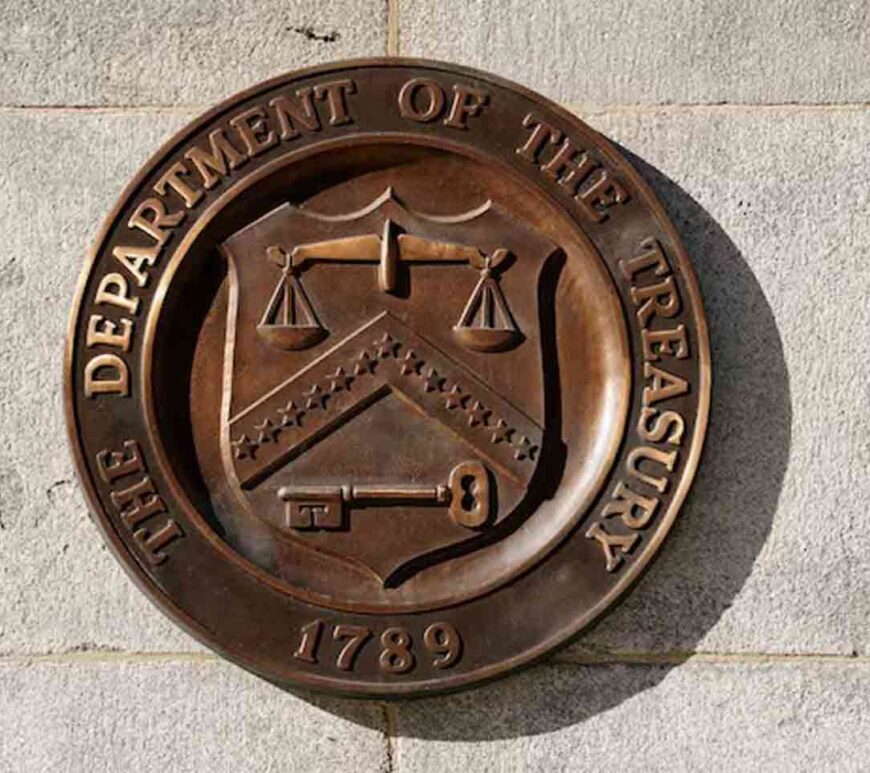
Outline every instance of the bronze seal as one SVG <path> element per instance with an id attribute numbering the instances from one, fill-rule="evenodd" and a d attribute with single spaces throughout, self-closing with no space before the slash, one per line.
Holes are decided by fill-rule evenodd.
<path id="1" fill-rule="evenodd" d="M 148 596 L 196 638 L 242 666 L 280 684 L 371 696 L 425 694 L 477 683 L 539 658 L 601 615 L 646 567 L 675 518 L 698 464 L 708 414 L 710 362 L 701 298 L 679 236 L 645 183 L 605 139 L 562 109 L 525 89 L 481 72 L 425 61 L 386 59 L 339 63 L 293 73 L 256 86 L 213 109 L 172 138 L 130 183 L 102 229 L 79 285 L 66 350 L 66 407 L 73 451 L 96 519 L 117 557 Z"/>

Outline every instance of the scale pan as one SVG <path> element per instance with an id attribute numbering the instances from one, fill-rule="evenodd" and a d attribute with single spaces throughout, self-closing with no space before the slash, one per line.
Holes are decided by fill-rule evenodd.
<path id="1" fill-rule="evenodd" d="M 518 330 L 511 328 L 483 328 L 458 326 L 453 326 L 453 334 L 462 345 L 471 350 L 486 352 L 494 352 L 507 350 L 518 344 L 522 338 L 522 334 Z"/>
<path id="2" fill-rule="evenodd" d="M 299 350 L 311 346 L 326 337 L 328 331 L 320 325 L 300 326 L 261 324 L 257 326 L 258 334 L 273 346 L 286 350 Z"/>

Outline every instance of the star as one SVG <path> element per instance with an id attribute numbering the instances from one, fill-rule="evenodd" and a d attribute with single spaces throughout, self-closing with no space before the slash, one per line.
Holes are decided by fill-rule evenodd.
<path id="1" fill-rule="evenodd" d="M 425 392 L 441 391 L 445 379 L 439 375 L 434 368 L 430 368 L 427 376 L 425 377 L 423 386 Z"/>
<path id="2" fill-rule="evenodd" d="M 391 356 L 395 356 L 399 347 L 399 343 L 395 341 L 389 333 L 385 333 L 379 340 L 374 342 L 374 344 L 377 348 L 377 356 L 382 359 L 387 358 Z"/>
<path id="3" fill-rule="evenodd" d="M 530 440 L 525 436 L 520 436 L 514 443 L 515 448 L 514 457 L 518 460 L 528 459 L 532 460 L 538 451 L 538 447 L 532 444 Z"/>
<path id="4" fill-rule="evenodd" d="M 464 408 L 464 404 L 468 397 L 467 395 L 462 394 L 462 390 L 458 385 L 454 384 L 445 400 L 445 407 L 449 410 L 454 410 L 458 408 Z"/>
<path id="5" fill-rule="evenodd" d="M 366 351 L 360 353 L 354 368 L 354 374 L 358 376 L 366 374 L 373 373 L 377 364 L 377 360 L 371 358 L 368 352 Z"/>
<path id="6" fill-rule="evenodd" d="M 468 422 L 469 426 L 487 425 L 487 417 L 491 415 L 491 411 L 487 410 L 479 401 L 475 401 L 470 411 Z"/>
<path id="7" fill-rule="evenodd" d="M 301 417 L 305 412 L 299 409 L 291 399 L 284 408 L 277 409 L 277 413 L 281 416 L 281 427 L 289 427 L 295 425 L 299 426 Z"/>
<path id="8" fill-rule="evenodd" d="M 268 417 L 262 423 L 254 425 L 258 432 L 258 443 L 274 442 L 280 430 Z"/>
<path id="9" fill-rule="evenodd" d="M 320 408 L 325 410 L 327 400 L 329 396 L 323 393 L 319 385 L 313 384 L 309 390 L 305 392 L 306 399 L 306 409 L 311 410 L 311 409 Z"/>
<path id="10" fill-rule="evenodd" d="M 406 354 L 400 369 L 402 375 L 415 375 L 423 364 L 423 360 L 421 360 L 413 350 L 409 350 Z"/>
<path id="11" fill-rule="evenodd" d="M 491 442 L 496 443 L 505 442 L 509 442 L 511 436 L 514 432 L 514 429 L 510 427 L 504 419 L 498 419 L 492 434 L 491 437 Z"/>
<path id="12" fill-rule="evenodd" d="M 330 392 L 337 392 L 349 389 L 351 383 L 354 379 L 353 376 L 347 375 L 342 367 L 339 366 L 334 373 L 330 377 Z"/>
<path id="13" fill-rule="evenodd" d="M 233 449 L 233 454 L 236 459 L 242 459 L 248 457 L 253 458 L 257 445 L 250 440 L 245 433 L 235 440 L 231 440 L 231 445 Z"/>

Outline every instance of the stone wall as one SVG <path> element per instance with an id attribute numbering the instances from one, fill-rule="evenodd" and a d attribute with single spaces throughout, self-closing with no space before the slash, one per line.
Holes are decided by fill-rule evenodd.
<path id="1" fill-rule="evenodd" d="M 870 3 L 865 0 L 655 0 L 591 3 L 584 0 L 427 0 L 277 0 L 125 1 L 23 0 L 0 9 L 0 214 L 4 236 L 0 253 L 0 533 L 0 769 L 7 771 L 562 770 L 866 770 L 870 756 L 870 522 L 866 504 L 870 497 L 870 268 Z M 131 175 L 167 137 L 214 101 L 266 77 L 312 63 L 387 53 L 452 60 L 512 78 L 557 99 L 620 145 L 666 203 L 696 266 L 710 321 L 715 370 L 713 410 L 705 455 L 692 495 L 657 562 L 618 610 L 548 663 L 480 690 L 446 698 L 386 705 L 293 696 L 225 663 L 177 630 L 128 581 L 88 519 L 66 448 L 60 380 L 65 325 L 77 276 L 101 220 Z"/>

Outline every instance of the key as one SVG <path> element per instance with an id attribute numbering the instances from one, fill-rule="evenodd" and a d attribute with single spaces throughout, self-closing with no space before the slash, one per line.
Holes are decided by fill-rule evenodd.
<path id="1" fill-rule="evenodd" d="M 330 486 L 306 485 L 290 485 L 279 487 L 277 495 L 285 504 L 286 526 L 293 529 L 309 530 L 322 529 L 334 530 L 344 528 L 347 510 L 354 505 L 368 505 L 397 506 L 413 504 L 445 505 L 453 522 L 467 528 L 479 528 L 489 520 L 492 496 L 489 471 L 480 461 L 464 461 L 452 468 L 447 484 L 424 485 L 404 484 L 385 485 L 381 484 L 350 484 Z"/>

